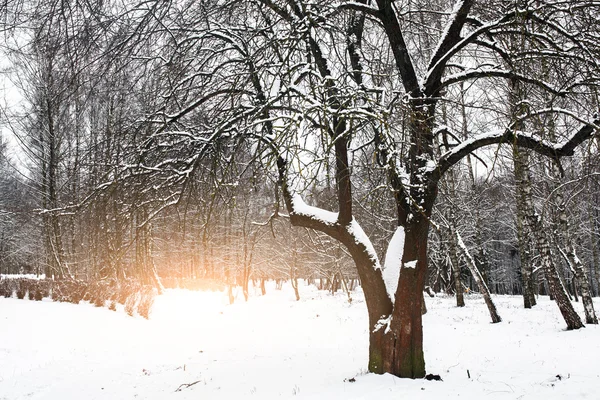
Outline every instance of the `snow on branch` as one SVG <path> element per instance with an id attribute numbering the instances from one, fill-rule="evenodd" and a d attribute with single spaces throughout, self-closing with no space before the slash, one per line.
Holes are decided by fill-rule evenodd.
<path id="1" fill-rule="evenodd" d="M 363 246 L 370 259 L 373 261 L 373 265 L 375 270 L 380 270 L 381 266 L 377 254 L 371 241 L 362 228 L 358 222 L 353 218 L 351 222 L 347 227 L 347 231 L 353 238 L 355 243 Z"/>
<path id="2" fill-rule="evenodd" d="M 483 78 L 489 78 L 494 77 L 499 78 L 514 79 L 535 85 L 555 95 L 560 96 L 566 95 L 564 91 L 554 88 L 548 83 L 544 81 L 510 71 L 492 68 L 488 68 L 484 69 L 473 70 L 462 73 L 447 76 L 445 80 L 441 83 L 440 87 L 446 87 L 451 85 L 469 80 Z"/>
<path id="3" fill-rule="evenodd" d="M 427 78 L 425 82 L 425 88 L 430 88 L 437 87 L 440 81 L 448 59 L 444 56 L 451 50 L 461 41 L 460 33 L 467 19 L 470 10 L 473 4 L 473 0 L 459 0 L 456 3 L 445 28 L 439 41 L 438 46 L 434 53 L 429 65 Z"/>
<path id="4" fill-rule="evenodd" d="M 600 124 L 600 119 L 596 116 L 593 122 L 584 124 L 564 141 L 558 144 L 542 139 L 531 134 L 531 133 L 509 129 L 494 131 L 480 135 L 465 141 L 442 155 L 438 161 L 436 169 L 432 171 L 438 179 L 451 167 L 463 158 L 478 149 L 489 145 L 506 143 L 528 148 L 542 155 L 544 155 L 556 160 L 565 156 L 572 156 L 576 147 L 585 141 L 593 137 L 599 128 Z"/>
<path id="5" fill-rule="evenodd" d="M 357 1 L 347 1 L 343 2 L 337 6 L 340 9 L 354 10 L 355 11 L 363 12 L 370 15 L 378 17 L 379 15 L 379 10 L 370 6 L 365 2 Z"/>
<path id="6" fill-rule="evenodd" d="M 293 194 L 291 199 L 292 209 L 290 210 L 292 214 L 299 216 L 306 217 L 321 223 L 332 226 L 336 224 L 338 217 L 338 213 L 325 210 L 317 207 L 311 206 L 304 202 L 303 198 L 298 194 Z"/>

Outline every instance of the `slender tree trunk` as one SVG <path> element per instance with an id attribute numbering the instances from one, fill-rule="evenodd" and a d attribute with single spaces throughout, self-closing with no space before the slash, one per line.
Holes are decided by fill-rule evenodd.
<path id="1" fill-rule="evenodd" d="M 530 225 L 536 233 L 541 260 L 541 264 L 549 286 L 549 290 L 557 304 L 569 330 L 578 329 L 584 326 L 578 314 L 576 313 L 558 274 L 553 258 L 548 237 L 548 233 L 544 230 L 538 216 L 530 213 L 527 217 Z"/>
<path id="2" fill-rule="evenodd" d="M 266 295 L 265 278 L 266 277 L 261 277 L 260 280 L 260 285 L 261 293 L 263 296 Z"/>
<path id="3" fill-rule="evenodd" d="M 493 323 L 497 323 L 501 322 L 501 318 L 498 313 L 495 304 L 494 304 L 487 286 L 485 282 L 478 269 L 474 260 L 471 256 L 458 231 L 455 231 L 455 233 L 459 247 L 462 251 L 467 261 L 467 265 L 478 287 L 480 292 L 483 296 L 486 304 L 490 313 L 491 318 Z"/>
<path id="4" fill-rule="evenodd" d="M 465 306 L 463 289 L 461 279 L 461 271 L 458 253 L 458 244 L 456 235 L 454 233 L 456 229 L 456 220 L 454 207 L 450 203 L 448 211 L 448 221 L 450 225 L 450 229 L 447 236 L 449 251 L 449 255 L 452 265 L 452 270 L 454 281 L 454 286 L 456 298 L 456 303 L 457 307 L 463 307 Z M 448 196 L 451 198 L 456 198 L 455 182 L 454 177 L 454 170 L 447 171 Z"/>
<path id="5" fill-rule="evenodd" d="M 598 324 L 598 320 L 595 312 L 591 293 L 588 278 L 587 278 L 583 264 L 576 254 L 574 248 L 568 243 L 568 249 L 566 254 L 564 254 L 567 260 L 574 272 L 576 279 L 581 290 L 581 295 L 587 324 Z"/>
<path id="6" fill-rule="evenodd" d="M 600 237 L 600 233 L 597 228 L 595 217 L 595 211 L 593 205 L 593 201 L 588 202 L 588 207 L 590 230 L 590 245 L 592 253 L 592 260 L 594 269 L 594 273 L 596 280 L 597 295 L 600 295 L 600 256 L 598 246 L 598 238 Z M 596 196 L 592 193 L 592 199 Z"/>
<path id="7" fill-rule="evenodd" d="M 529 309 L 536 305 L 533 275 L 532 257 L 531 252 L 533 248 L 531 227 L 528 223 L 526 216 L 528 212 L 527 208 L 531 202 L 530 200 L 532 188 L 529 173 L 529 155 L 527 149 L 520 149 L 515 146 L 513 150 L 514 171 L 516 188 L 516 214 L 517 234 L 521 267 L 524 307 Z"/>
<path id="8" fill-rule="evenodd" d="M 340 278 L 340 281 L 342 288 L 346 294 L 348 299 L 348 303 L 352 303 L 352 299 L 351 292 L 346 279 L 342 273 L 341 268 L 337 270 Z"/>
<path id="9" fill-rule="evenodd" d="M 480 201 L 478 201 L 474 208 L 475 220 L 475 242 L 477 250 L 476 249 L 474 260 L 484 282 L 487 284 L 488 280 L 488 276 L 487 276 L 489 268 L 488 258 L 483 241 L 483 237 L 482 228 L 483 222 L 480 215 Z M 464 83 L 461 83 L 461 104 L 462 132 L 463 140 L 469 140 L 469 135 L 468 122 L 466 108 L 466 101 L 465 96 Z M 477 182 L 475 174 L 475 169 L 472 162 L 472 156 L 468 154 L 466 158 L 468 171 L 471 182 L 471 195 L 478 199 L 482 198 L 477 194 Z"/>
<path id="10" fill-rule="evenodd" d="M 560 187 L 557 191 L 557 201 L 559 202 L 558 217 L 566 246 L 567 250 L 565 257 L 575 276 L 574 281 L 576 280 L 581 290 L 581 295 L 587 324 L 599 324 L 595 312 L 588 279 L 583 264 L 576 254 L 570 232 L 569 220 L 566 211 L 566 206 L 564 202 Z"/>

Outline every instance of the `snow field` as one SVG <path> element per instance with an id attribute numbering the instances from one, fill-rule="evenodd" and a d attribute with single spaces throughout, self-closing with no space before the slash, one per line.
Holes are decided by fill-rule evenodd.
<path id="1" fill-rule="evenodd" d="M 440 374 L 444 382 L 399 379 L 389 375 L 378 376 L 366 373 L 368 340 L 366 307 L 360 291 L 353 294 L 354 301 L 350 305 L 343 294 L 332 296 L 311 286 L 300 285 L 301 301 L 296 303 L 291 287 L 286 284 L 280 292 L 269 286 L 265 297 L 254 296 L 246 303 L 240 299 L 233 305 L 227 305 L 227 294 L 168 289 L 164 295 L 157 297 L 149 320 L 83 304 L 78 305 L 0 298 L 0 400 L 43 399 L 69 400 L 158 399 L 442 399 L 482 397 L 486 399 L 596 399 L 600 374 L 600 352 L 599 329 L 595 326 L 572 332 L 566 332 L 556 304 L 540 297 L 538 306 L 531 310 L 522 310 L 521 297 L 494 296 L 503 323 L 492 325 L 482 299 L 475 295 L 466 297 L 467 307 L 454 308 L 454 299 L 446 297 L 426 298 L 429 311 L 424 317 L 425 350 L 428 373 Z M 577 310 L 582 313 L 582 306 L 576 302 Z"/>

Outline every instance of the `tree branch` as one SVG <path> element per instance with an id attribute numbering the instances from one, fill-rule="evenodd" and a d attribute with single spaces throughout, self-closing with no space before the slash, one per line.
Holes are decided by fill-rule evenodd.
<path id="1" fill-rule="evenodd" d="M 339 9 L 346 10 L 352 10 L 361 12 L 378 18 L 380 17 L 379 10 L 369 6 L 370 5 L 364 4 L 364 0 L 362 1 L 349 1 L 338 6 Z"/>
<path id="2" fill-rule="evenodd" d="M 572 156 L 576 147 L 585 141 L 596 135 L 600 125 L 600 118 L 596 117 L 592 123 L 587 123 L 582 126 L 565 141 L 560 144 L 555 144 L 534 136 L 528 133 L 509 129 L 489 133 L 477 136 L 470 140 L 464 142 L 442 155 L 438 161 L 435 169 L 428 172 L 433 174 L 432 179 L 439 179 L 447 170 L 469 154 L 480 148 L 494 144 L 510 143 L 522 147 L 528 148 L 540 154 L 556 160 L 566 156 Z"/>
<path id="3" fill-rule="evenodd" d="M 434 95 L 439 87 L 446 65 L 449 58 L 444 56 L 461 41 L 460 33 L 467 19 L 470 10 L 474 0 L 460 0 L 456 3 L 446 28 L 443 33 L 437 48 L 429 64 L 428 69 L 429 73 L 424 84 L 426 95 Z"/>
<path id="4" fill-rule="evenodd" d="M 533 84 L 557 96 L 564 96 L 565 92 L 554 88 L 547 83 L 538 79 L 516 73 L 512 71 L 495 69 L 481 69 L 449 76 L 440 84 L 440 88 L 446 87 L 458 83 L 473 79 L 494 77 L 501 78 L 514 79 L 523 82 Z"/>
<path id="5" fill-rule="evenodd" d="M 377 0 L 379 11 L 379 17 L 383 25 L 390 43 L 392 52 L 394 56 L 397 68 L 400 74 L 405 91 L 414 98 L 419 98 L 423 97 L 418 81 L 412 60 L 408 51 L 400 25 L 392 4 L 392 0 Z"/>

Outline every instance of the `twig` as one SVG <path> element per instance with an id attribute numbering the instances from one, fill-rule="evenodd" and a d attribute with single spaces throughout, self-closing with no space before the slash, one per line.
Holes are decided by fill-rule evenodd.
<path id="1" fill-rule="evenodd" d="M 175 392 L 179 392 L 183 389 L 188 388 L 196 384 L 201 382 L 201 380 L 196 381 L 191 383 L 185 383 L 180 385 L 175 391 Z"/>

